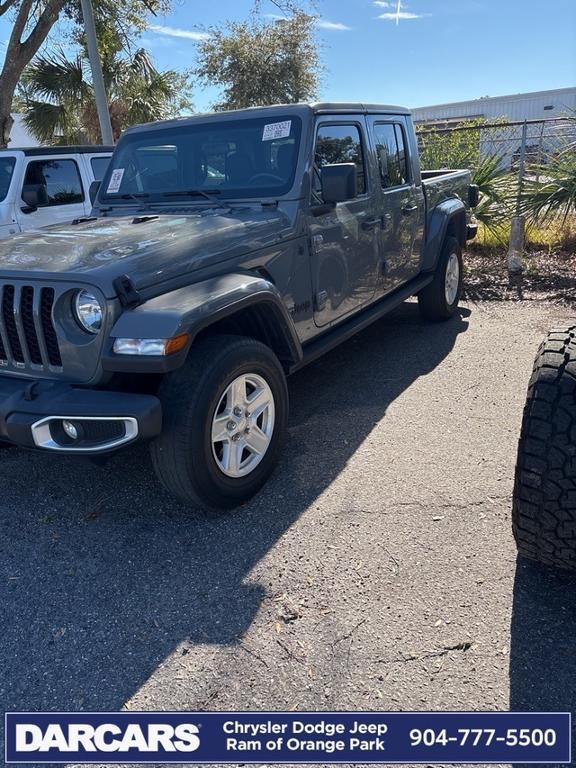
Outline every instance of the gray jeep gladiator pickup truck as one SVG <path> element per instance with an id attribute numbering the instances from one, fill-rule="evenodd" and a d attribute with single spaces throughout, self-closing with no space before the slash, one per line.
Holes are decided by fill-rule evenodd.
<path id="1" fill-rule="evenodd" d="M 279 457 L 288 418 L 287 376 L 416 294 L 425 317 L 449 319 L 457 309 L 462 285 L 462 248 L 475 231 L 468 212 L 478 199 L 468 171 L 420 171 L 416 139 L 409 112 L 403 108 L 360 104 L 295 104 L 206 115 L 135 127 L 123 134 L 98 191 L 91 190 L 94 204 L 91 216 L 10 239 L 0 244 L 0 440 L 26 448 L 70 454 L 98 455 L 124 448 L 138 441 L 149 441 L 154 468 L 165 487 L 181 500 L 208 508 L 231 508 L 252 496 L 266 481 Z M 35 205 L 31 188 L 27 205 Z"/>

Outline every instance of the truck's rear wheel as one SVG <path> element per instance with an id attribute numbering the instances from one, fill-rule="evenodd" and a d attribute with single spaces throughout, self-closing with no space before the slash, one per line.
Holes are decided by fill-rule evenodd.
<path id="1" fill-rule="evenodd" d="M 277 358 L 269 348 L 254 339 L 234 336 L 218 336 L 205 340 L 193 348 L 186 366 L 164 378 L 159 395 L 163 406 L 163 431 L 151 446 L 152 459 L 157 475 L 165 487 L 182 502 L 212 509 L 232 508 L 252 497 L 267 480 L 278 460 L 285 434 L 288 411 L 288 399 L 285 375 Z"/>
<path id="2" fill-rule="evenodd" d="M 443 320 L 452 317 L 457 310 L 462 291 L 463 267 L 461 249 L 458 241 L 455 237 L 449 236 L 445 240 L 437 265 L 433 281 L 420 292 L 418 296 L 420 308 L 424 317 L 433 320 Z"/>
<path id="3" fill-rule="evenodd" d="M 566 569 L 576 569 L 576 326 L 550 332 L 538 351 L 529 385 L 523 417 L 516 469 L 512 513 L 513 530 L 519 554 L 545 564 Z"/>

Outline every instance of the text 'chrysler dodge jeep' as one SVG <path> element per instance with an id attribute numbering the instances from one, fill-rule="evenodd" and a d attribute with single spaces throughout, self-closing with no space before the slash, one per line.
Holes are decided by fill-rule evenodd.
<path id="1" fill-rule="evenodd" d="M 230 508 L 249 498 L 265 483 L 279 456 L 288 418 L 287 376 L 360 330 L 415 294 L 426 317 L 448 319 L 457 309 L 462 286 L 462 248 L 475 231 L 467 210 L 478 202 L 468 171 L 420 171 L 416 140 L 409 113 L 402 108 L 353 104 L 301 104 L 244 110 L 134 127 L 121 138 L 95 199 L 91 216 L 4 241 L 0 247 L 0 439 L 26 448 L 70 454 L 96 455 L 124 448 L 139 440 L 149 441 L 154 467 L 163 484 L 182 501 L 210 508 Z"/>

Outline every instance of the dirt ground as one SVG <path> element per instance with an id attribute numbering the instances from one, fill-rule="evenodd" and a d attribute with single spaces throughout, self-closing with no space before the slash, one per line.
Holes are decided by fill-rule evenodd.
<path id="1" fill-rule="evenodd" d="M 0 453 L 3 488 L 0 506 L 0 698 L 5 710 L 239 709 L 417 709 L 574 710 L 576 683 L 574 578 L 517 561 L 510 526 L 511 491 L 517 440 L 526 386 L 536 348 L 548 328 L 569 317 L 567 307 L 535 301 L 468 302 L 448 324 L 424 324 L 412 302 L 293 377 L 289 383 L 292 408 L 288 443 L 280 468 L 259 497 L 233 514 L 210 520 L 169 500 L 155 482 L 144 448 L 119 455 L 102 467 L 4 449 Z"/>
<path id="2" fill-rule="evenodd" d="M 559 250 L 553 253 L 543 250 L 534 250 L 526 254 L 524 260 L 524 274 L 520 285 L 516 282 L 511 286 L 506 267 L 506 249 L 494 251 L 472 247 L 466 255 L 466 296 L 472 301 L 514 301 L 523 300 L 542 303 L 554 303 L 572 308 L 576 302 L 576 252 Z"/>

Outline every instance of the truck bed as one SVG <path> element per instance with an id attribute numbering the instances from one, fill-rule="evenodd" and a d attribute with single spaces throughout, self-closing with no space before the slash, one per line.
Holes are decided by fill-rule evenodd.
<path id="1" fill-rule="evenodd" d="M 437 205 L 446 199 L 450 198 L 459 197 L 467 206 L 468 202 L 468 193 L 471 182 L 471 174 L 469 170 L 449 169 L 436 169 L 421 172 L 423 190 L 427 204 L 427 210 L 431 211 Z"/>

